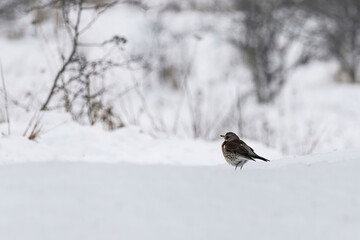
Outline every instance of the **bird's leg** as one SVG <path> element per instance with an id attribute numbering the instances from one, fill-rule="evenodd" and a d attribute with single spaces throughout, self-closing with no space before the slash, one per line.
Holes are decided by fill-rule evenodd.
<path id="1" fill-rule="evenodd" d="M 246 162 L 247 161 L 245 161 L 241 162 L 240 170 L 241 168 L 242 170 L 242 168 Z"/>

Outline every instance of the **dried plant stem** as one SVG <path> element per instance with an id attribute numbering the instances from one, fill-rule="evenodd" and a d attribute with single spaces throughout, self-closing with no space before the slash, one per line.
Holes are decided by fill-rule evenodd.
<path id="1" fill-rule="evenodd" d="M 182 85 L 183 91 L 179 101 L 179 103 L 175 113 L 175 116 L 173 126 L 173 133 L 176 134 L 178 128 L 178 124 L 180 119 L 181 110 L 185 99 L 186 97 L 188 101 L 188 107 L 190 112 L 191 118 L 192 123 L 191 123 L 193 131 L 195 137 L 197 137 L 198 132 L 197 134 L 198 128 L 197 130 L 196 122 L 195 103 L 193 103 L 193 99 L 191 91 L 189 86 L 188 79 L 193 69 L 194 61 L 195 58 L 197 53 L 198 43 L 199 39 L 198 38 L 193 49 L 191 58 L 188 60 L 188 64 L 186 68 L 186 70 L 183 76 Z"/>
<path id="2" fill-rule="evenodd" d="M 39 112 L 36 112 L 31 119 L 28 124 L 28 125 L 23 134 L 23 136 L 27 136 L 29 140 L 34 140 L 34 141 L 39 137 L 42 132 L 42 126 L 41 122 L 43 117 L 43 113 Z M 28 137 L 27 134 L 29 130 L 31 130 L 30 135 L 29 133 Z"/>
<path id="3" fill-rule="evenodd" d="M 10 135 L 11 131 L 10 123 L 10 119 L 8 109 L 8 99 L 6 86 L 5 82 L 5 78 L 4 76 L 2 64 L 1 59 L 0 62 L 0 69 L 2 82 L 4 94 L 4 102 L 5 107 L 6 119 L 8 127 L 8 135 Z"/>

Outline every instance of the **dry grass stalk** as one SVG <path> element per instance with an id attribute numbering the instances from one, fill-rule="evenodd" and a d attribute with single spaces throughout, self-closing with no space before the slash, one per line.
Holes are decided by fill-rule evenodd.
<path id="1" fill-rule="evenodd" d="M 43 131 L 43 126 L 41 123 L 43 117 L 43 113 L 39 112 L 36 112 L 31 119 L 28 124 L 28 125 L 23 134 L 23 136 L 27 137 L 29 140 L 33 140 L 36 141 L 39 137 Z M 29 130 L 31 132 L 28 134 Z"/>
<path id="2" fill-rule="evenodd" d="M 11 131 L 10 125 L 10 121 L 8 109 L 8 99 L 6 86 L 5 82 L 5 78 L 3 73 L 3 69 L 1 61 L 0 62 L 0 70 L 2 82 L 4 95 L 5 112 L 6 116 L 6 120 L 8 127 L 8 135 L 10 135 Z"/>

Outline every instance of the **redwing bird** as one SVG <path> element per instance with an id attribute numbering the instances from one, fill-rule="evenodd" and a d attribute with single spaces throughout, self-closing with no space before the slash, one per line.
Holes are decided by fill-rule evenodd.
<path id="1" fill-rule="evenodd" d="M 239 139 L 239 138 L 236 134 L 232 132 L 229 132 L 224 135 L 219 135 L 225 140 L 222 144 L 222 151 L 225 159 L 230 165 L 235 166 L 235 171 L 239 166 L 241 170 L 243 166 L 247 161 L 252 160 L 250 161 L 255 161 L 255 159 L 259 159 L 264 161 L 269 162 L 269 160 L 258 155 L 254 152 L 254 150 L 243 141 Z"/>

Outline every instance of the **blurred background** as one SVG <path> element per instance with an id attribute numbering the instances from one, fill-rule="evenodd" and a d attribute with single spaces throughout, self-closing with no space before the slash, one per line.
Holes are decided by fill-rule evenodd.
<path id="1" fill-rule="evenodd" d="M 0 5 L 0 55 L 2 79 L 6 82 L 6 101 L 4 87 L 1 88 L 0 122 L 7 122 L 7 108 L 13 122 L 29 121 L 26 114 L 32 115 L 41 110 L 65 114 L 82 125 L 100 125 L 108 131 L 129 126 L 137 126 L 144 132 L 154 136 L 173 136 L 214 140 L 227 131 L 237 132 L 241 138 L 260 142 L 287 155 L 298 155 L 360 147 L 360 78 L 359 73 L 360 47 L 360 2 L 356 0 L 182 0 L 134 0 L 122 1 L 100 0 L 1 0 Z"/>

